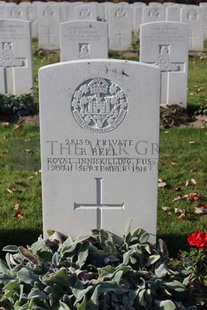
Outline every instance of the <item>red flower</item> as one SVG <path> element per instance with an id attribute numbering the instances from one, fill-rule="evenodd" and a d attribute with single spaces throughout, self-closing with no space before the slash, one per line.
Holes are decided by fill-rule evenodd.
<path id="1" fill-rule="evenodd" d="M 198 231 L 196 231 L 194 232 L 188 236 L 187 240 L 190 245 L 193 246 L 197 247 L 198 248 L 207 248 L 207 233 Z"/>

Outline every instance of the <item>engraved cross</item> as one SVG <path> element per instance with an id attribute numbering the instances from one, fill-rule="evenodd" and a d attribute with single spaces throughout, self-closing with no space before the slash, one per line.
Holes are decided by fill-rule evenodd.
<path id="1" fill-rule="evenodd" d="M 15 57 L 12 42 L 3 42 L 1 47 L 0 56 L 0 66 L 3 70 L 4 78 L 3 76 L 4 85 L 2 85 L 2 89 L 4 89 L 4 92 L 8 94 L 9 90 L 9 84 L 14 85 L 10 87 L 11 89 L 12 87 L 14 92 L 15 90 L 15 72 L 14 68 L 17 68 L 26 67 L 26 65 L 27 59 L 23 57 Z M 10 68 L 10 78 L 9 77 L 8 71 Z M 10 84 L 9 81 L 9 79 L 10 80 Z"/>
<path id="2" fill-rule="evenodd" d="M 123 34 L 121 29 L 120 28 L 117 34 L 116 32 L 116 36 L 118 36 L 119 44 L 123 43 L 122 42 L 122 37 L 124 36 L 124 32 Z"/>
<path id="3" fill-rule="evenodd" d="M 118 204 L 104 204 L 102 201 L 102 183 L 103 179 L 101 178 L 95 178 L 96 182 L 96 203 L 93 204 L 89 203 L 78 203 L 74 202 L 74 210 L 81 209 L 96 209 L 97 213 L 97 217 L 96 215 L 97 221 L 97 229 L 102 229 L 102 210 L 105 209 L 115 209 L 124 210 L 124 203 Z"/>
<path id="4" fill-rule="evenodd" d="M 47 39 L 47 43 L 50 44 L 51 43 L 51 39 L 54 35 L 54 34 L 51 30 L 50 28 L 46 28 L 44 33 L 43 34 Z"/>
<path id="5" fill-rule="evenodd" d="M 197 37 L 197 34 L 193 31 L 195 30 L 191 30 L 190 32 L 189 39 L 189 48 L 193 48 L 194 42 L 194 41 Z"/>
<path id="6" fill-rule="evenodd" d="M 161 75 L 160 79 L 161 83 L 161 96 L 160 101 L 161 105 L 165 105 L 168 104 L 169 96 L 169 92 L 170 78 L 171 72 L 175 72 L 184 73 L 185 71 L 185 63 L 183 62 L 175 62 L 171 61 L 170 56 L 170 45 L 160 45 L 159 48 L 159 53 L 158 60 L 155 64 L 155 62 L 148 62 L 146 63 L 154 65 L 161 69 Z"/>

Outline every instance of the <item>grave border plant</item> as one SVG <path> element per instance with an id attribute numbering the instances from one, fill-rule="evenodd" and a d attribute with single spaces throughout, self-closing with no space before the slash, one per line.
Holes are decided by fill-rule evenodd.
<path id="1" fill-rule="evenodd" d="M 35 104 L 33 98 L 32 94 L 13 95 L 11 94 L 0 94 L 0 115 L 8 117 L 13 116 L 19 117 L 20 116 L 24 116 L 33 115 L 37 113 L 38 111 L 38 107 L 36 103 Z"/>
<path id="2" fill-rule="evenodd" d="M 32 309 L 57 309 L 61 310 L 106 309 L 163 309 L 167 310 L 180 309 L 194 310 L 198 308 L 194 303 L 194 287 L 192 282 L 191 271 L 178 264 L 176 266 L 171 263 L 165 243 L 159 239 L 156 249 L 149 241 L 149 234 L 141 229 L 137 229 L 131 233 L 131 224 L 130 222 L 123 237 L 118 237 L 104 230 L 92 230 L 91 234 L 86 236 L 79 236 L 73 239 L 51 230 L 49 239 L 45 240 L 40 236 L 38 241 L 26 247 L 10 245 L 3 248 L 7 253 L 5 259 L 0 261 L 0 306 L 9 309 L 21 310 Z"/>

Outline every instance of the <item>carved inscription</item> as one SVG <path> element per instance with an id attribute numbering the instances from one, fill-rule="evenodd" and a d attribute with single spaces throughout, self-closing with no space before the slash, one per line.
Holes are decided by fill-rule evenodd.
<path id="1" fill-rule="evenodd" d="M 42 35 L 44 36 L 46 42 L 49 44 L 52 42 L 52 37 L 54 37 L 54 33 L 53 29 L 47 27 L 43 27 L 42 31 Z"/>
<path id="2" fill-rule="evenodd" d="M 48 171 L 71 172 L 85 173 L 86 172 L 97 172 L 101 173 L 105 172 L 116 173 L 147 173 L 156 167 L 158 155 L 158 147 L 157 143 L 149 143 L 144 140 L 139 141 L 129 140 L 108 140 L 98 139 L 94 141 L 81 139 L 67 139 L 63 142 L 55 141 L 47 141 L 47 154 L 48 152 L 47 163 Z"/>
<path id="3" fill-rule="evenodd" d="M 124 35 L 126 34 L 122 33 L 122 29 L 120 27 L 119 30 L 115 35 L 119 38 L 118 39 L 119 44 L 122 44 L 122 37 L 126 36 Z"/>
<path id="4" fill-rule="evenodd" d="M 197 11 L 193 9 L 194 10 L 190 10 L 187 14 L 188 20 L 191 21 L 197 21 L 199 17 L 199 15 Z"/>
<path id="5" fill-rule="evenodd" d="M 9 92 L 8 74 L 8 70 L 10 70 L 13 82 L 13 88 L 14 86 L 15 80 L 14 78 L 15 70 L 12 69 L 12 70 L 8 68 L 13 68 L 26 67 L 27 58 L 15 57 L 14 49 L 13 47 L 13 43 L 11 42 L 2 42 L 0 48 L 0 67 L 2 67 L 4 72 L 4 89 L 5 93 Z"/>
<path id="6" fill-rule="evenodd" d="M 19 24 L 11 25 L 7 25 L 2 22 L 0 25 L 0 34 L 1 42 L 3 41 L 7 41 L 8 39 L 8 37 L 10 41 L 15 40 L 15 41 L 20 40 L 28 40 L 29 38 L 27 28 L 23 25 L 17 25 Z"/>
<path id="7" fill-rule="evenodd" d="M 160 13 L 158 8 L 153 8 L 149 10 L 148 15 L 151 20 L 156 20 L 160 18 Z"/>
<path id="8" fill-rule="evenodd" d="M 90 58 L 90 44 L 88 43 L 79 43 L 79 58 L 82 59 L 86 59 Z"/>
<path id="9" fill-rule="evenodd" d="M 13 45 L 12 42 L 2 42 L 2 50 L 0 56 L 0 67 L 5 67 L 3 68 L 12 67 L 25 67 L 26 63 L 26 58 L 15 58 L 14 53 Z"/>
<path id="10" fill-rule="evenodd" d="M 197 33 L 193 30 L 195 29 L 191 29 L 190 31 L 189 40 L 189 47 L 192 48 L 194 43 L 194 42 L 198 37 Z"/>
<path id="11" fill-rule="evenodd" d="M 117 128 L 123 121 L 127 113 L 128 107 L 128 100 L 124 92 L 118 84 L 114 83 L 110 80 L 99 77 L 99 78 L 90 79 L 84 82 L 77 87 L 72 97 L 71 104 L 71 109 L 73 116 L 76 121 L 82 128 L 91 132 L 100 134 L 108 132 L 113 130 Z"/>
<path id="12" fill-rule="evenodd" d="M 21 14 L 22 16 L 22 10 L 21 12 L 20 8 L 16 7 L 12 9 L 10 13 L 10 16 L 13 18 L 20 18 Z"/>
<path id="13" fill-rule="evenodd" d="M 180 32 L 178 28 L 176 26 L 172 27 L 165 26 L 164 28 L 159 26 L 156 26 L 150 29 L 148 34 L 144 34 L 143 38 L 145 41 L 146 42 L 165 42 L 165 44 L 176 42 L 186 42 L 188 41 L 188 37 Z"/>
<path id="14" fill-rule="evenodd" d="M 80 25 L 76 25 L 74 26 L 69 26 L 66 30 L 63 35 L 63 39 L 68 41 L 81 42 L 96 42 L 101 40 L 105 35 L 104 31 L 99 28 L 97 28 L 93 25 L 94 26 L 91 25 L 88 27 L 87 28 Z"/>
<path id="15" fill-rule="evenodd" d="M 103 179 L 101 178 L 95 178 L 96 182 L 96 202 L 95 204 L 87 203 L 78 203 L 74 202 L 74 210 L 89 209 L 96 209 L 97 213 L 97 224 L 96 228 L 98 229 L 102 229 L 102 213 L 103 209 L 117 209 L 124 210 L 124 203 L 118 204 L 104 204 L 102 201 L 102 183 Z"/>
<path id="16" fill-rule="evenodd" d="M 115 13 L 115 17 L 118 19 L 122 19 L 127 17 L 126 11 L 122 8 L 120 8 L 116 10 Z"/>
<path id="17" fill-rule="evenodd" d="M 54 10 L 50 7 L 49 6 L 45 8 L 43 12 L 43 16 L 47 18 L 50 18 L 54 16 L 55 14 Z"/>
<path id="18" fill-rule="evenodd" d="M 160 45 L 159 48 L 159 54 L 158 61 L 155 65 L 159 66 L 159 68 L 163 71 L 179 71 L 181 70 L 179 65 L 175 63 L 172 63 L 170 59 L 170 45 Z"/>
<path id="19" fill-rule="evenodd" d="M 79 14 L 80 14 L 81 19 L 90 19 L 92 15 L 92 13 L 88 8 L 84 8 L 82 9 L 81 9 Z"/>

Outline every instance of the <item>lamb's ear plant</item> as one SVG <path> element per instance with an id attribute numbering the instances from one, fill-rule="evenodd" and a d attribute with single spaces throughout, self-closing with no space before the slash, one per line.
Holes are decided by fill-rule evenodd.
<path id="1" fill-rule="evenodd" d="M 162 309 L 166 310 L 181 309 L 186 309 L 190 310 L 197 309 L 192 300 L 192 288 L 189 281 L 189 272 L 180 266 L 172 267 L 169 263 L 168 254 L 165 243 L 159 239 L 156 250 L 149 241 L 149 234 L 137 228 L 133 233 L 129 225 L 124 236 L 119 238 L 104 230 L 92 230 L 90 235 L 75 238 L 67 237 L 57 232 L 51 232 L 49 237 L 46 241 L 40 236 L 36 242 L 27 247 L 7 246 L 3 250 L 7 252 L 4 260 L 0 260 L 0 286 L 1 290 L 0 305 L 3 309 L 25 310 L 30 309 L 42 310 L 47 309 L 71 310 L 121 309 Z"/>

